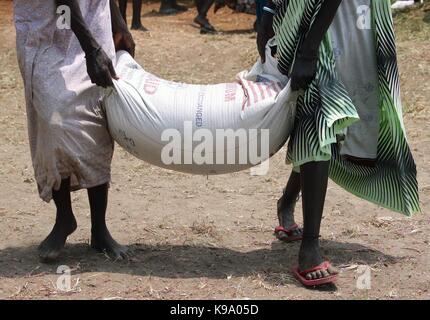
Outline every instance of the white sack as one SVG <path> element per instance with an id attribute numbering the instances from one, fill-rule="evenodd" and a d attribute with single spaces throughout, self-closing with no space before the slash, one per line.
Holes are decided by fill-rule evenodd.
<path id="1" fill-rule="evenodd" d="M 104 105 L 111 135 L 118 144 L 137 157 L 151 164 L 168 169 L 195 174 L 222 174 L 243 170 L 264 161 L 279 150 L 288 139 L 294 120 L 296 95 L 291 93 L 288 79 L 277 70 L 276 61 L 271 55 L 268 46 L 266 62 L 263 66 L 259 60 L 249 72 L 245 71 L 238 74 L 235 82 L 210 85 L 196 85 L 173 82 L 161 79 L 143 70 L 129 54 L 123 51 L 117 54 L 116 70 L 120 80 L 114 82 L 115 86 L 104 98 Z M 216 129 L 231 129 L 229 137 L 233 136 L 233 144 L 228 144 L 222 131 Z M 246 134 L 246 138 L 234 138 L 234 133 Z M 263 150 L 263 158 L 255 157 L 262 154 Z M 269 137 L 268 141 L 262 138 Z"/>

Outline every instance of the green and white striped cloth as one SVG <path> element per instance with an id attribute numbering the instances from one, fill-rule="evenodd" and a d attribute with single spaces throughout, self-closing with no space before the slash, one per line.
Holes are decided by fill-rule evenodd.
<path id="1" fill-rule="evenodd" d="M 390 0 L 371 0 L 372 31 L 374 31 L 379 83 L 379 103 L 380 121 L 376 165 L 372 167 L 358 165 L 345 160 L 340 154 L 340 150 L 337 140 L 349 125 L 359 120 L 357 111 L 338 75 L 329 32 L 321 44 L 317 74 L 310 86 L 298 100 L 295 126 L 289 142 L 287 159 L 296 168 L 305 163 L 312 161 L 330 161 L 330 178 L 346 190 L 362 198 L 382 206 L 407 215 L 420 211 L 416 167 L 406 137 L 402 116 L 395 39 L 390 4 Z M 274 19 L 274 27 L 278 49 L 279 69 L 285 74 L 289 74 L 299 47 L 319 11 L 324 0 L 283 0 L 276 2 L 278 9 Z"/>

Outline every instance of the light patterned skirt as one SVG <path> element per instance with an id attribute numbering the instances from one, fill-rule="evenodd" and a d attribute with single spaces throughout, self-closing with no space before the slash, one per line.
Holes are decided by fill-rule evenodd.
<path id="1" fill-rule="evenodd" d="M 402 117 L 395 41 L 389 0 L 344 0 L 339 8 L 336 16 L 320 48 L 317 75 L 305 93 L 299 97 L 294 129 L 289 141 L 287 161 L 293 164 L 296 169 L 301 165 L 312 161 L 330 161 L 330 178 L 348 191 L 362 198 L 382 206 L 407 215 L 420 211 L 416 173 L 416 167 L 407 141 Z M 286 75 L 290 72 L 297 50 L 311 26 L 324 0 L 286 0 L 277 2 L 278 9 L 274 21 L 274 26 L 278 48 L 279 69 Z M 348 161 L 345 155 L 368 160 L 374 160 L 374 167 L 367 166 Z"/>

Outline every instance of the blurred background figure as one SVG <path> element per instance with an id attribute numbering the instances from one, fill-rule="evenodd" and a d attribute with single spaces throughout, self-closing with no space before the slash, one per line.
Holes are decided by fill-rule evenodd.
<path id="1" fill-rule="evenodd" d="M 188 9 L 186 6 L 178 4 L 176 0 L 162 0 L 161 3 L 159 11 L 160 14 L 168 15 L 175 14 L 187 11 Z"/>
<path id="2" fill-rule="evenodd" d="M 167 15 L 174 14 L 187 11 L 188 9 L 186 6 L 180 5 L 174 0 L 161 0 L 159 12 L 161 14 Z M 142 4 L 142 0 L 132 0 L 133 5 L 133 9 L 131 29 L 134 30 L 148 31 L 148 29 L 144 27 L 141 21 Z M 119 6 L 121 14 L 126 22 L 127 24 L 127 0 L 119 0 Z"/>
<path id="3" fill-rule="evenodd" d="M 195 0 L 196 5 L 198 13 L 194 20 L 195 23 L 199 25 L 201 29 L 200 30 L 201 33 L 216 33 L 216 29 L 212 26 L 207 18 L 207 14 L 212 5 L 214 4 L 215 0 Z M 215 12 L 220 8 L 220 6 L 217 10 L 217 5 L 215 8 Z"/>
<path id="4" fill-rule="evenodd" d="M 133 9 L 132 20 L 131 29 L 133 30 L 148 31 L 148 29 L 143 26 L 141 21 L 142 1 L 143 0 L 133 0 Z M 127 24 L 127 0 L 119 0 L 119 7 L 121 14 Z"/>
<path id="5" fill-rule="evenodd" d="M 254 30 L 257 31 L 259 20 L 261 17 L 263 12 L 263 8 L 267 0 L 196 0 L 196 4 L 199 1 L 206 1 L 212 3 L 206 7 L 202 7 L 206 10 L 204 12 L 203 8 L 200 12 L 198 4 L 197 7 L 200 14 L 195 18 L 194 22 L 199 23 L 197 20 L 201 19 L 202 17 L 210 24 L 207 20 L 206 15 L 211 5 L 215 2 L 214 12 L 216 13 L 218 10 L 226 6 L 231 9 L 235 12 L 247 13 L 248 14 L 257 15 L 257 18 L 254 24 Z M 204 31 L 203 26 L 200 32 Z M 201 22 L 205 22 L 202 19 Z"/>
<path id="6" fill-rule="evenodd" d="M 403 9 L 414 5 L 419 3 L 423 3 L 423 0 L 400 0 L 398 1 L 397 1 L 393 4 L 392 4 L 391 8 L 394 9 Z"/>

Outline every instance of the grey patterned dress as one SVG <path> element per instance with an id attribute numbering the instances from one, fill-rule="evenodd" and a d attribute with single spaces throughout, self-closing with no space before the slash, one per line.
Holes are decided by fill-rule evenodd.
<path id="1" fill-rule="evenodd" d="M 63 178 L 71 177 L 71 190 L 93 187 L 110 181 L 110 168 L 113 151 L 113 143 L 107 129 L 104 117 L 99 105 L 102 90 L 92 84 L 87 74 L 84 54 L 76 37 L 70 29 L 63 29 L 56 27 L 59 17 L 54 0 L 14 0 L 14 18 L 16 29 L 18 61 L 24 82 L 27 112 L 29 140 L 32 160 L 40 197 L 47 202 L 52 199 L 52 189 L 58 189 Z M 98 42 L 112 59 L 116 56 L 112 36 L 109 0 L 78 0 L 85 21 Z"/>

